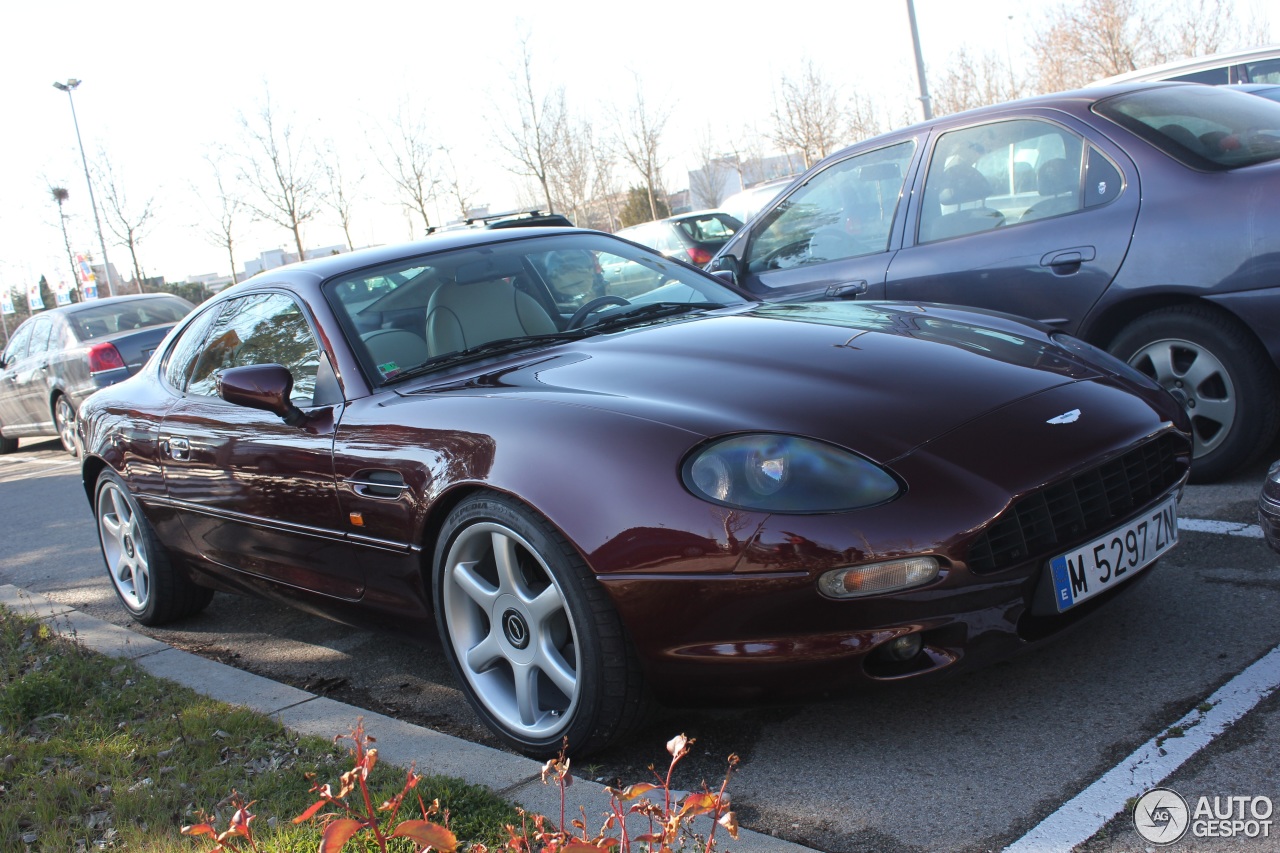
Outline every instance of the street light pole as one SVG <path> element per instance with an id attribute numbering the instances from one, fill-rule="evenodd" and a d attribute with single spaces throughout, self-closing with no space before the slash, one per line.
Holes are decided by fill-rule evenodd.
<path id="1" fill-rule="evenodd" d="M 79 86 L 82 81 L 75 79 L 68 79 L 66 83 L 55 82 L 52 86 L 67 93 L 73 118 L 73 122 L 84 168 L 90 201 L 94 217 L 102 255 L 104 276 L 106 280 L 109 295 L 114 296 L 115 292 L 111 277 L 104 237 L 92 188 L 92 182 L 79 129 L 72 96 L 72 91 Z"/>
<path id="2" fill-rule="evenodd" d="M 928 91 L 924 65 L 919 37 L 913 0 L 906 0 L 915 57 L 920 93 L 920 99 L 923 110 L 923 116 L 926 121 L 932 119 L 933 115 L 931 100 Z"/>

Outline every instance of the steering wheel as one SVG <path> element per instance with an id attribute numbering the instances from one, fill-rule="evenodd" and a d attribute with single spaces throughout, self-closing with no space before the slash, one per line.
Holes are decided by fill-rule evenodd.
<path id="1" fill-rule="evenodd" d="M 627 299 L 614 295 L 604 295 L 592 299 L 580 306 L 569 319 L 565 329 L 572 330 L 580 327 L 589 315 L 600 309 L 610 305 L 627 306 L 631 304 Z"/>

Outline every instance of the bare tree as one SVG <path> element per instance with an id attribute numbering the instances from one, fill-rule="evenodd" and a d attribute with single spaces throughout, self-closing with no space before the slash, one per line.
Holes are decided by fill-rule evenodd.
<path id="1" fill-rule="evenodd" d="M 540 95 L 534 84 L 529 40 L 527 36 L 521 39 L 520 65 L 511 76 L 514 111 L 496 110 L 499 115 L 514 115 L 514 121 L 502 120 L 502 128 L 495 130 L 496 141 L 513 163 L 507 168 L 515 174 L 536 180 L 540 186 L 549 213 L 555 210 L 551 188 L 552 175 L 558 155 L 558 143 L 564 138 L 565 98 L 563 86 Z"/>
<path id="2" fill-rule="evenodd" d="M 450 149 L 441 146 L 439 150 L 443 156 L 446 164 L 442 174 L 442 182 L 449 196 L 454 203 L 461 219 L 465 220 L 471 216 L 477 191 L 474 185 L 467 176 L 457 168 Z"/>
<path id="3" fill-rule="evenodd" d="M 594 180 L 593 172 L 595 143 L 590 122 L 566 116 L 561 125 L 561 137 L 556 146 L 558 155 L 553 162 L 550 174 L 552 193 L 561 212 L 571 212 L 574 223 L 585 226 L 589 219 L 588 205 L 592 192 Z"/>
<path id="4" fill-rule="evenodd" d="M 635 99 L 626 117 L 618 119 L 616 123 L 620 129 L 618 139 L 623 159 L 633 167 L 642 179 L 653 220 L 659 218 L 659 201 L 664 192 L 662 183 L 661 170 L 665 164 L 660 155 L 661 137 L 670 114 L 670 108 L 651 109 L 646 103 L 639 76 L 635 80 Z"/>
<path id="5" fill-rule="evenodd" d="M 252 120 L 241 114 L 240 122 L 247 139 L 249 152 L 241 178 L 256 190 L 257 196 L 246 203 L 256 216 L 292 232 L 300 261 L 305 257 L 302 227 L 317 216 L 319 211 L 319 166 L 312 152 L 296 138 L 291 123 L 278 123 L 268 94 L 256 118 Z"/>
<path id="6" fill-rule="evenodd" d="M 427 205 L 434 199 L 439 181 L 433 160 L 434 146 L 431 142 L 424 110 L 403 101 L 399 106 L 390 132 L 384 133 L 379 160 L 396 187 L 401 203 L 410 215 L 417 214 L 422 220 L 424 232 L 432 227 Z"/>
<path id="7" fill-rule="evenodd" d="M 1084 0 L 1078 4 L 1061 6 L 1051 15 L 1048 27 L 1033 37 L 1031 51 L 1036 58 L 1038 85 L 1041 91 L 1060 91 L 1081 87 L 1092 80 L 1126 72 L 1165 60 L 1166 55 L 1159 42 L 1156 21 L 1144 13 L 1137 0 Z"/>
<path id="8" fill-rule="evenodd" d="M 354 249 L 355 245 L 351 233 L 351 229 L 354 207 L 358 200 L 358 189 L 364 178 L 363 172 L 353 177 L 344 173 L 334 144 L 330 140 L 320 157 L 325 178 L 325 190 L 321 197 L 322 202 L 338 217 L 349 249 Z"/>
<path id="9" fill-rule="evenodd" d="M 202 227 L 203 234 L 210 243 L 227 251 L 233 285 L 238 282 L 235 258 L 235 233 L 239 216 L 244 207 L 243 199 L 232 191 L 224 174 L 224 159 L 213 154 L 205 153 L 204 158 L 211 168 L 217 192 L 217 208 L 215 212 L 204 193 L 192 192 L 198 197 L 202 198 L 215 223 Z"/>
<path id="10" fill-rule="evenodd" d="M 735 158 L 721 152 L 714 140 L 712 128 L 708 125 L 697 135 L 695 153 L 699 167 L 689 173 L 689 188 L 695 207 L 715 208 L 733 191 L 740 188 L 738 179 L 734 176 L 740 166 Z"/>
<path id="11" fill-rule="evenodd" d="M 948 61 L 946 73 L 931 83 L 931 99 L 935 115 L 946 115 L 986 105 L 1012 100 L 1027 94 L 1026 87 L 1018 83 L 1007 63 L 991 53 L 985 53 L 975 58 L 962 46 Z"/>
<path id="12" fill-rule="evenodd" d="M 66 223 L 67 217 L 63 208 L 64 203 L 69 199 L 69 192 L 65 187 L 57 186 L 49 186 L 51 196 L 58 206 L 59 222 L 64 239 L 64 245 L 66 249 L 71 273 L 71 291 L 72 301 L 79 301 L 78 270 L 71 247 Z"/>
<path id="13" fill-rule="evenodd" d="M 846 144 L 852 135 L 850 115 L 844 97 L 838 88 L 829 83 L 810 60 L 806 60 L 797 80 L 784 75 L 779 90 L 775 92 L 775 106 L 772 114 L 773 124 L 771 139 L 783 151 L 794 149 L 800 151 L 806 168 Z"/>
<path id="14" fill-rule="evenodd" d="M 598 201 L 592 205 L 593 211 L 598 211 L 599 204 L 603 202 L 605 219 L 601 227 L 605 230 L 612 232 L 620 228 L 620 210 L 619 197 L 622 191 L 617 176 L 617 159 L 612 147 L 607 140 L 597 139 L 592 149 L 592 197 Z M 590 218 L 587 223 L 576 223 L 594 227 L 598 224 Z"/>
<path id="15" fill-rule="evenodd" d="M 117 244 L 127 248 L 130 252 L 136 288 L 140 294 L 143 290 L 143 276 L 138 257 L 138 245 L 146 235 L 155 213 L 155 200 L 152 196 L 140 205 L 132 204 L 126 195 L 122 181 L 117 180 L 115 172 L 104 150 L 99 149 L 98 157 L 94 165 L 95 181 L 103 190 L 103 217 L 109 230 L 116 239 Z"/>

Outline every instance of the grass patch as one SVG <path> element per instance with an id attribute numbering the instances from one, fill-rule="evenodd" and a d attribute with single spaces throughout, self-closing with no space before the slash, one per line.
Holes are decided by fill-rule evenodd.
<path id="1" fill-rule="evenodd" d="M 347 743 L 294 735 L 266 716 L 209 699 L 189 689 L 151 676 L 135 665 L 92 653 L 42 624 L 0 608 L 0 849 L 20 851 L 85 851 L 123 849 L 152 853 L 208 851 L 212 841 L 181 836 L 181 828 L 207 819 L 223 830 L 233 814 L 232 791 L 254 804 L 253 834 L 260 848 L 281 853 L 313 853 L 319 846 L 321 829 L 317 821 L 295 826 L 291 821 L 315 801 L 313 780 L 338 786 L 339 777 L 352 767 Z M 500 847 L 509 839 L 505 826 L 520 823 L 517 809 L 486 789 L 454 778 L 427 776 L 405 802 L 400 818 L 418 817 L 418 795 L 429 805 L 436 798 L 449 813 L 451 828 L 462 843 Z M 406 769 L 378 763 L 367 780 L 377 804 L 396 795 L 404 788 Z M 388 850 L 419 849 L 397 838 Z M 374 850 L 355 838 L 344 850 Z"/>

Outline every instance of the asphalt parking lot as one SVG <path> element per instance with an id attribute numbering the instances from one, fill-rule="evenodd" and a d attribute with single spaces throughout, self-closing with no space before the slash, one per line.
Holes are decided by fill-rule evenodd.
<path id="1" fill-rule="evenodd" d="M 908 687 L 800 704 L 745 708 L 667 708 L 629 744 L 574 766 L 605 783 L 646 781 L 648 763 L 662 764 L 664 741 L 682 731 L 699 740 L 682 785 L 717 778 L 730 751 L 744 759 L 730 789 L 742 824 L 813 848 L 832 851 L 1141 850 L 1156 846 L 1138 833 L 1126 805 L 1156 785 L 1169 789 L 1185 804 L 1186 835 L 1168 850 L 1280 850 L 1280 813 L 1272 817 L 1269 804 L 1280 800 L 1280 773 L 1274 760 L 1280 740 L 1280 622 L 1280 556 L 1266 549 L 1256 529 L 1255 503 L 1266 460 L 1225 484 L 1189 487 L 1180 506 L 1180 545 L 1115 606 L 1061 641 L 981 672 L 926 687 Z M 455 688 L 433 637 L 389 637 L 339 626 L 276 605 L 219 594 L 204 614 L 150 635 L 184 649 L 371 710 L 496 747 Z M 24 441 L 18 453 L 0 458 L 0 579 L 116 624 L 130 625 L 105 575 L 76 463 L 51 442 Z M 1177 800 L 1163 800 L 1147 814 L 1178 820 Z"/>

